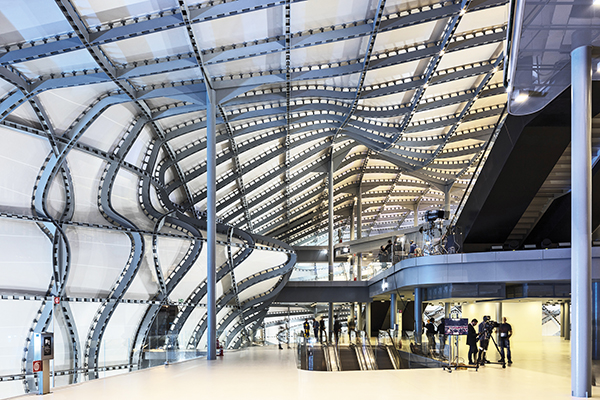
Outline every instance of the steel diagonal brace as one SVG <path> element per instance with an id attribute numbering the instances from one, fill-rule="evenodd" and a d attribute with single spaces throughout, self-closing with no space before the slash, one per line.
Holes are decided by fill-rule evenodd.
<path id="1" fill-rule="evenodd" d="M 450 43 L 450 41 L 468 7 L 471 0 L 461 0 L 461 11 L 450 20 L 442 36 L 437 54 L 433 55 L 426 70 L 423 85 L 418 88 L 411 102 L 411 111 L 404 119 L 396 137 L 386 148 L 386 150 L 392 147 L 401 137 L 406 130 L 416 111 L 417 107 L 420 102 L 431 79 L 443 55 Z"/>

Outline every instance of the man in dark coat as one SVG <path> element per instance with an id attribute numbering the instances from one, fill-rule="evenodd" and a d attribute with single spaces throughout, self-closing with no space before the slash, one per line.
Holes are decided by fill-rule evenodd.
<path id="1" fill-rule="evenodd" d="M 339 334 L 341 330 L 341 325 L 337 317 L 335 317 L 334 322 L 334 327 L 333 325 L 335 342 L 336 344 L 338 343 L 339 335 Z"/>
<path id="2" fill-rule="evenodd" d="M 507 318 L 505 316 L 503 319 L 503 323 L 500 324 L 498 328 L 499 336 L 499 346 L 501 350 L 501 359 L 498 361 L 504 363 L 505 361 L 505 347 L 507 351 L 508 360 L 508 364 L 512 364 L 512 361 L 510 345 L 510 340 L 509 340 L 512 335 L 512 329 L 511 325 L 507 322 Z"/>
<path id="3" fill-rule="evenodd" d="M 473 319 L 468 326 L 467 341 L 467 345 L 469 345 L 468 359 L 469 365 L 474 365 L 476 356 L 478 351 L 477 346 L 477 333 L 474 327 L 476 326 L 478 322 L 477 319 Z"/>
<path id="4" fill-rule="evenodd" d="M 435 325 L 433 323 L 434 319 L 430 318 L 425 326 L 426 332 L 426 336 L 428 340 L 428 350 L 429 354 L 431 354 L 436 351 L 435 350 L 436 346 L 435 335 L 437 332 Z"/>

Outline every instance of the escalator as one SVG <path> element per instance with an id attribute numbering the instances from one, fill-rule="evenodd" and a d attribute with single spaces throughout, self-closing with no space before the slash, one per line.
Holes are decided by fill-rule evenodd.
<path id="1" fill-rule="evenodd" d="M 379 370 L 386 369 L 396 369 L 392 360 L 391 355 L 389 351 L 388 346 L 384 345 L 379 345 L 375 347 L 374 346 L 373 350 L 377 367 Z"/>
<path id="2" fill-rule="evenodd" d="M 354 345 L 352 343 L 349 347 L 345 347 L 339 346 L 339 354 L 341 370 L 344 371 L 361 370 L 361 368 L 357 352 L 358 348 Z"/>
<path id="3" fill-rule="evenodd" d="M 323 347 L 319 345 L 309 345 L 303 344 L 298 346 L 299 365 L 300 369 L 306 370 L 321 371 L 327 371 L 328 369 Z"/>

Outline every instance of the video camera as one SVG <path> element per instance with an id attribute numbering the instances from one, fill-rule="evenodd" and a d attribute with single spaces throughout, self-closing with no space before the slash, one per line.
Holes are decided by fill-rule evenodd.
<path id="1" fill-rule="evenodd" d="M 438 219 L 443 219 L 445 218 L 445 214 L 444 210 L 430 210 L 426 211 L 425 216 L 427 221 L 432 222 Z"/>
<path id="2" fill-rule="evenodd" d="M 498 327 L 500 325 L 498 322 L 491 320 L 491 317 L 489 316 L 484 316 L 483 319 L 484 324 L 483 329 L 485 332 L 490 333 L 492 332 L 494 328 Z"/>

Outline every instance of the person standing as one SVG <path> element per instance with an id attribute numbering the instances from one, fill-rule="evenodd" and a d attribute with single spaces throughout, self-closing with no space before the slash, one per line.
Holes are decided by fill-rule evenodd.
<path id="1" fill-rule="evenodd" d="M 507 317 L 503 317 L 503 322 L 499 325 L 497 329 L 499 333 L 499 345 L 501 352 L 501 359 L 498 361 L 504 363 L 506 358 L 505 357 L 505 347 L 506 349 L 508 364 L 512 364 L 512 359 L 510 345 L 510 340 L 509 340 L 512 335 L 512 327 L 507 321 Z"/>
<path id="2" fill-rule="evenodd" d="M 426 336 L 428 340 L 428 350 L 429 354 L 431 354 L 436 351 L 435 350 L 436 346 L 435 336 L 436 332 L 436 328 L 434 324 L 433 325 L 433 320 L 434 319 L 430 318 L 425 326 L 426 330 Z"/>
<path id="3" fill-rule="evenodd" d="M 324 339 L 322 338 L 325 338 L 325 342 L 327 338 L 324 318 L 321 318 L 320 321 L 320 334 L 319 338 L 322 343 Z"/>
<path id="4" fill-rule="evenodd" d="M 305 322 L 303 324 L 304 334 L 304 336 L 307 340 L 310 336 L 310 323 L 309 323 L 307 318 L 305 318 Z"/>
<path id="5" fill-rule="evenodd" d="M 352 340 L 352 333 L 355 333 L 356 325 L 355 319 L 351 317 L 350 316 L 347 323 L 348 325 L 348 331 L 349 341 L 351 344 Z"/>
<path id="6" fill-rule="evenodd" d="M 446 342 L 445 325 L 445 318 L 441 318 L 440 324 L 437 326 L 437 330 L 439 338 L 440 344 L 440 354 L 444 355 Z"/>
<path id="7" fill-rule="evenodd" d="M 490 324 L 490 316 L 484 316 L 482 321 L 479 325 L 478 329 L 479 347 L 479 351 L 477 361 L 478 365 L 484 365 L 489 362 L 486 358 L 486 354 L 493 329 L 493 328 Z"/>
<path id="8" fill-rule="evenodd" d="M 315 319 L 317 318 L 313 318 L 313 322 L 312 323 L 314 336 L 317 341 L 319 337 L 319 326 L 320 328 L 319 322 Z"/>
<path id="9" fill-rule="evenodd" d="M 469 346 L 468 359 L 469 365 L 475 365 L 475 359 L 477 356 L 477 333 L 475 327 L 478 323 L 477 319 L 473 319 L 468 326 L 467 341 L 467 345 Z"/>
<path id="10" fill-rule="evenodd" d="M 381 257 L 380 262 L 387 262 L 391 261 L 392 249 L 392 241 L 388 240 L 387 244 L 384 248 L 384 246 L 380 246 Z"/>
<path id="11" fill-rule="evenodd" d="M 334 327 L 333 325 L 334 332 L 335 344 L 338 344 L 339 334 L 341 330 L 341 325 L 337 317 L 335 317 L 334 322 Z"/>
<path id="12" fill-rule="evenodd" d="M 417 246 L 413 239 L 412 241 L 411 239 L 409 249 L 409 257 L 410 255 L 414 256 Z"/>

